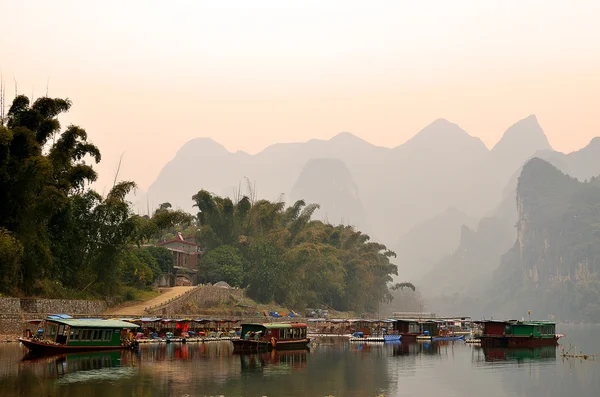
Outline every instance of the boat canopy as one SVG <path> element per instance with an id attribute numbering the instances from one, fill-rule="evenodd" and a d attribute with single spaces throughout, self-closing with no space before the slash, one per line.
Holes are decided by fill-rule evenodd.
<path id="1" fill-rule="evenodd" d="M 73 317 L 69 315 L 65 314 L 53 314 L 48 316 L 48 319 L 72 319 Z"/>
<path id="2" fill-rule="evenodd" d="M 249 323 L 247 324 L 242 324 L 243 330 L 250 330 L 271 329 L 284 329 L 303 328 L 307 328 L 307 324 L 303 323 L 263 323 L 265 324 L 257 323 Z"/>
<path id="3" fill-rule="evenodd" d="M 270 329 L 282 329 L 301 328 L 306 328 L 308 324 L 302 323 L 269 323 L 267 324 L 262 324 L 265 328 Z"/>
<path id="4" fill-rule="evenodd" d="M 68 325 L 68 326 L 76 328 L 112 328 L 110 329 L 119 328 L 138 328 L 138 325 L 128 322 L 117 320 L 90 319 L 50 319 L 50 321 L 60 324 Z"/>

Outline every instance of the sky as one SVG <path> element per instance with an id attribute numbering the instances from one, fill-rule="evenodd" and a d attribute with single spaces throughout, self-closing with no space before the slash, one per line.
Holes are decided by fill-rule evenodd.
<path id="1" fill-rule="evenodd" d="M 100 190 L 110 187 L 121 155 L 120 179 L 134 180 L 145 190 L 185 142 L 196 137 L 211 137 L 231 151 L 257 152 L 274 143 L 327 139 L 346 130 L 378 146 L 399 146 L 436 118 L 447 118 L 492 147 L 511 124 L 534 113 L 555 149 L 564 152 L 578 150 L 600 133 L 600 0 L 536 0 L 310 1 L 224 1 L 111 1 L 54 1 L 4 0 L 0 6 L 0 67 L 10 101 L 16 92 L 30 96 L 68 97 L 74 102 L 70 112 L 61 119 L 63 125 L 76 124 L 86 129 L 92 142 L 99 146 L 103 159 L 97 167 L 100 177 L 95 187 Z M 200 160 L 197 172 L 206 172 Z"/>

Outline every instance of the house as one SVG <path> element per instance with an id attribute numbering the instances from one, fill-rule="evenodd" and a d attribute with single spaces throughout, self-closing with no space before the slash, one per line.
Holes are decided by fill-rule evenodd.
<path id="1" fill-rule="evenodd" d="M 202 254 L 202 251 L 200 247 L 194 240 L 194 236 L 183 236 L 178 232 L 175 239 L 159 243 L 159 246 L 163 247 L 169 250 L 173 257 L 173 265 L 175 277 L 174 285 L 195 285 L 199 282 L 197 276 L 199 259 Z"/>

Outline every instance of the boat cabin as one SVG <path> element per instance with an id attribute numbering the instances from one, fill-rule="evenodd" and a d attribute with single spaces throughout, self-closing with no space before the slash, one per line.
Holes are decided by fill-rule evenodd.
<path id="1" fill-rule="evenodd" d="M 490 321 L 481 321 L 482 327 L 482 334 L 487 335 L 492 335 L 499 336 L 504 335 L 510 328 L 509 323 L 504 321 L 495 321 L 490 320 Z"/>
<path id="2" fill-rule="evenodd" d="M 63 345 L 74 346 L 120 346 L 122 337 L 128 337 L 129 331 L 139 327 L 135 324 L 118 320 L 75 319 L 47 319 L 45 322 L 41 339 Z"/>
<path id="3" fill-rule="evenodd" d="M 506 335 L 521 336 L 530 336 L 537 337 L 550 336 L 554 337 L 556 333 L 555 328 L 555 323 L 545 322 L 517 322 L 510 324 L 505 333 Z"/>
<path id="4" fill-rule="evenodd" d="M 417 320 L 401 319 L 403 320 L 394 320 L 393 326 L 393 330 L 401 334 L 417 334 L 421 333 L 419 324 Z"/>
<path id="5" fill-rule="evenodd" d="M 419 325 L 420 325 L 421 334 L 431 336 L 437 336 L 439 333 L 439 327 L 438 322 L 431 320 L 427 320 L 425 321 L 421 321 Z"/>
<path id="6" fill-rule="evenodd" d="M 241 337 L 246 340 L 250 340 L 265 339 L 269 340 L 274 338 L 280 341 L 299 339 L 305 339 L 307 336 L 307 324 L 301 323 L 270 323 L 268 324 L 242 324 L 241 333 Z"/>

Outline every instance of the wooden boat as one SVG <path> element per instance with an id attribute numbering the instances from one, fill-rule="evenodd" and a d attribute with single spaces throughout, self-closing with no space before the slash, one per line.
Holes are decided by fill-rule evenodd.
<path id="1" fill-rule="evenodd" d="M 365 336 L 360 333 L 356 333 L 350 337 L 350 342 L 399 342 L 402 336 L 398 334 L 389 334 L 378 336 Z"/>
<path id="2" fill-rule="evenodd" d="M 232 340 L 234 352 L 254 351 L 275 350 L 289 350 L 306 348 L 310 340 L 307 336 L 307 324 L 303 323 L 265 323 L 263 324 L 242 324 L 240 339 Z"/>
<path id="3" fill-rule="evenodd" d="M 551 322 L 535 321 L 521 321 L 512 320 L 508 321 L 484 321 L 480 323 L 483 325 L 483 333 L 479 338 L 483 347 L 506 347 L 510 348 L 517 347 L 529 347 L 550 346 L 557 345 L 561 335 L 556 334 L 555 329 L 555 323 Z"/>
<path id="4" fill-rule="evenodd" d="M 31 337 L 22 337 L 17 339 L 34 354 L 49 355 L 63 353 L 131 348 L 137 345 L 129 331 L 139 327 L 129 322 L 117 320 L 91 319 L 50 318 L 39 323 L 43 331 Z"/>
<path id="5" fill-rule="evenodd" d="M 463 340 L 465 339 L 465 335 L 441 335 L 430 338 L 433 341 L 446 341 Z"/>

